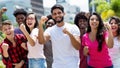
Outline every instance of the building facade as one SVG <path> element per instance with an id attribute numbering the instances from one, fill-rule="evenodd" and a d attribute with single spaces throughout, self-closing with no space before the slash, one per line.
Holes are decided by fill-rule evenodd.
<path id="1" fill-rule="evenodd" d="M 0 8 L 5 7 L 7 8 L 7 12 L 5 12 L 5 14 L 14 24 L 16 21 L 14 15 L 13 17 L 13 12 L 17 9 L 22 8 L 26 10 L 27 11 L 29 11 L 31 8 L 30 0 L 25 0 L 27 1 L 21 0 L 0 0 Z"/>
<path id="2" fill-rule="evenodd" d="M 36 14 L 38 19 L 40 19 L 40 17 L 44 15 L 43 0 L 31 0 L 31 3 L 33 12 L 37 13 Z"/>

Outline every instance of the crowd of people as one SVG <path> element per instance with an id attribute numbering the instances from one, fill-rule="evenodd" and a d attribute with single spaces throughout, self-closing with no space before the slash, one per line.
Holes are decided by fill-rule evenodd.
<path id="1" fill-rule="evenodd" d="M 120 38 L 120 18 L 116 16 L 111 17 L 108 21 L 109 22 L 104 22 L 98 13 L 94 12 L 93 13 L 79 12 L 75 16 L 74 20 L 74 24 L 70 24 L 70 23 L 64 21 L 65 11 L 64 13 L 64 8 L 62 5 L 56 4 L 51 9 L 51 15 L 45 16 L 43 16 L 39 19 L 38 20 L 36 14 L 32 12 L 30 13 L 27 12 L 23 9 L 16 9 L 13 14 L 15 17 L 18 24 L 18 28 L 14 28 L 11 21 L 7 20 L 3 21 L 1 27 L 0 25 L 1 30 L 6 36 L 6 38 L 0 44 L 1 53 L 2 57 L 2 60 L 6 67 L 7 68 L 119 68 L 120 66 Z M 7 8 L 2 8 L 0 12 L 0 21 L 2 17 L 3 13 L 7 11 Z M 45 25 L 45 28 L 42 26 Z"/>

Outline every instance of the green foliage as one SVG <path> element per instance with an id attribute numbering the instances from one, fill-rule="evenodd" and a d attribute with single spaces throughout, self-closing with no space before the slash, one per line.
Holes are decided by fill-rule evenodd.
<path id="1" fill-rule="evenodd" d="M 117 13 L 115 14 L 120 17 L 120 1 L 118 0 L 111 0 L 111 9 L 115 11 L 113 12 Z"/>
<path id="2" fill-rule="evenodd" d="M 0 30 L 0 44 L 5 37 L 5 34 L 3 34 Z"/>
<path id="3" fill-rule="evenodd" d="M 5 66 L 2 61 L 1 58 L 2 60 L 1 53 L 0 55 L 0 68 L 5 68 Z"/>
<path id="4" fill-rule="evenodd" d="M 116 15 L 116 16 L 120 17 L 120 1 L 118 0 L 111 0 L 111 2 L 110 3 L 105 0 L 94 0 L 90 3 L 93 4 L 96 6 L 96 12 L 100 14 L 101 14 L 102 19 L 105 20 L 106 20 L 112 16 Z"/>
<path id="5" fill-rule="evenodd" d="M 8 18 L 4 13 L 2 16 L 2 21 L 8 20 Z"/>
<path id="6" fill-rule="evenodd" d="M 106 3 L 102 3 L 100 4 L 96 7 L 97 11 L 97 12 L 101 14 L 101 12 L 106 11 L 110 9 L 110 5 L 108 5 L 107 1 Z"/>
<path id="7" fill-rule="evenodd" d="M 93 3 L 95 5 L 97 6 L 101 4 L 106 4 L 106 1 L 104 0 L 93 0 L 90 4 L 91 7 Z"/>

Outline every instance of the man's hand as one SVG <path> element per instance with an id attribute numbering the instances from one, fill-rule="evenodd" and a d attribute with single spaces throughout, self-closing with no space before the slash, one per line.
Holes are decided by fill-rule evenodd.
<path id="1" fill-rule="evenodd" d="M 15 65 L 15 68 L 22 68 L 22 67 L 24 63 L 23 59 L 20 63 L 16 63 L 12 65 Z"/>
<path id="2" fill-rule="evenodd" d="M 68 35 L 71 33 L 65 28 L 63 30 L 63 34 L 64 33 Z"/>
<path id="3" fill-rule="evenodd" d="M 9 45 L 5 43 L 3 43 L 2 46 L 3 51 L 8 51 Z"/>
<path id="4" fill-rule="evenodd" d="M 1 8 L 2 13 L 6 12 L 7 10 L 7 8 L 6 7 L 2 7 L 2 10 Z"/>
<path id="5" fill-rule="evenodd" d="M 3 56 L 6 57 L 10 57 L 8 55 L 8 51 L 9 45 L 5 43 L 3 43 L 1 47 L 3 51 Z"/>
<path id="6" fill-rule="evenodd" d="M 39 24 L 43 24 L 42 25 L 48 20 L 47 16 L 42 16 L 40 20 Z"/>

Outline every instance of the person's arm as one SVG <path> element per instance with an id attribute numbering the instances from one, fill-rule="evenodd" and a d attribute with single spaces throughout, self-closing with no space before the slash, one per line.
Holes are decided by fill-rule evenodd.
<path id="1" fill-rule="evenodd" d="M 9 45 L 5 43 L 3 43 L 1 47 L 2 49 L 2 60 L 4 64 L 8 67 L 12 68 L 12 63 L 10 59 L 8 58 L 10 58 L 8 53 L 8 49 Z"/>
<path id="2" fill-rule="evenodd" d="M 34 46 L 35 45 L 35 41 L 31 38 L 29 33 L 27 31 L 24 24 L 21 24 L 20 27 L 21 31 L 23 32 L 31 46 Z"/>
<path id="3" fill-rule="evenodd" d="M 3 53 L 4 58 L 5 57 L 9 57 L 8 53 L 8 49 L 9 45 L 5 43 L 3 43 L 1 47 L 2 47 Z"/>
<path id="4" fill-rule="evenodd" d="M 86 56 L 90 55 L 89 54 L 88 46 L 84 46 L 83 50 L 83 54 Z"/>
<path id="5" fill-rule="evenodd" d="M 47 20 L 48 18 L 44 16 L 42 16 L 39 23 L 39 27 L 38 40 L 40 44 L 46 44 L 44 43 L 50 39 L 50 36 L 46 34 L 45 36 L 44 33 L 43 25 Z"/>
<path id="6" fill-rule="evenodd" d="M 111 28 L 109 24 L 108 23 L 104 25 L 106 26 L 108 33 L 108 37 L 105 38 L 105 41 L 108 47 L 108 48 L 112 48 L 114 43 L 113 38 L 113 36 Z"/>
<path id="7" fill-rule="evenodd" d="M 29 50 L 27 48 L 26 43 L 22 42 L 24 43 L 21 43 L 21 47 L 25 49 L 25 50 Z"/>
<path id="8" fill-rule="evenodd" d="M 15 68 L 22 68 L 22 67 L 24 64 L 25 63 L 24 60 L 20 60 L 22 61 L 19 63 L 12 64 L 15 65 Z"/>
<path id="9" fill-rule="evenodd" d="M 7 8 L 6 7 L 2 7 L 0 11 L 0 18 L 2 18 L 2 14 L 7 11 Z"/>
<path id="10" fill-rule="evenodd" d="M 81 43 L 80 45 L 81 41 L 80 43 L 80 37 L 76 36 L 73 36 L 66 28 L 62 31 L 69 36 L 72 44 L 75 49 L 78 50 L 80 49 Z"/>

